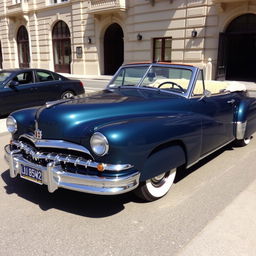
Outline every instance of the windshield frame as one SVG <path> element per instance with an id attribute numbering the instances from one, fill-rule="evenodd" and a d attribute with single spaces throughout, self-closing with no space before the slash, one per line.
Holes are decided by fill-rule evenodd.
<path id="1" fill-rule="evenodd" d="M 188 98 L 191 94 L 195 83 L 198 72 L 199 72 L 197 67 L 187 65 L 179 64 L 170 64 L 152 63 L 148 63 L 150 64 L 144 63 L 146 64 L 127 64 L 120 67 L 115 74 L 106 87 L 106 89 L 110 90 L 117 89 L 125 88 L 134 89 L 143 89 L 164 92 L 169 94 L 173 94 L 181 96 Z M 152 67 L 165 67 L 169 68 L 182 69 L 191 71 L 191 75 L 186 92 L 184 93 L 169 90 L 158 88 L 143 86 L 142 84 L 149 71 Z M 122 69 L 128 68 L 131 67 L 148 67 L 145 72 L 144 74 L 136 85 L 132 86 L 123 85 L 121 86 L 115 87 L 111 86 L 118 76 Z"/>

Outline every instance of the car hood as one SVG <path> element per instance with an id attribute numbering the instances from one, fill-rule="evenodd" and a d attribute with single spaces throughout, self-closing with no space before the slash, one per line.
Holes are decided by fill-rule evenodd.
<path id="1" fill-rule="evenodd" d="M 165 114 L 165 108 L 169 111 L 174 110 L 177 106 L 178 102 L 184 102 L 185 98 L 176 95 L 155 90 L 137 89 L 116 89 L 114 90 L 105 90 L 92 94 L 85 98 L 70 100 L 63 102 L 59 101 L 54 103 L 49 104 L 39 108 L 34 114 L 38 127 L 42 132 L 45 139 L 65 139 L 69 140 L 75 137 L 80 138 L 86 134 L 91 134 L 99 129 L 103 126 L 115 122 L 119 122 L 132 118 L 139 117 L 144 118 L 148 116 Z"/>

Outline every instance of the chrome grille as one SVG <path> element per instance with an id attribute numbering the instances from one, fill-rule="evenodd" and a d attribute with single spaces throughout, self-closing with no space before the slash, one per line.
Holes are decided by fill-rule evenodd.
<path id="1" fill-rule="evenodd" d="M 72 148 L 73 150 L 57 147 L 51 147 L 51 141 L 44 141 L 43 147 L 36 147 L 36 142 L 40 145 L 41 141 L 36 141 L 35 144 L 30 140 L 23 140 L 17 141 L 12 141 L 11 145 L 14 150 L 19 150 L 23 157 L 29 161 L 46 167 L 49 162 L 53 162 L 56 164 L 61 164 L 65 171 L 78 172 L 94 172 L 98 170 L 97 168 L 99 164 L 104 166 L 104 170 L 109 171 L 117 172 L 129 169 L 133 167 L 132 165 L 128 164 L 108 164 L 95 162 L 90 155 L 87 154 L 88 150 L 84 150 L 81 152 L 79 144 L 77 146 L 78 150 L 77 151 Z M 45 143 L 49 143 L 49 147 L 45 147 Z M 63 143 L 63 141 L 60 142 Z"/>

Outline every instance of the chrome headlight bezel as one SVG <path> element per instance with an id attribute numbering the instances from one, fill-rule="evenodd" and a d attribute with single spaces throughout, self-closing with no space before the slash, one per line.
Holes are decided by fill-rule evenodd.
<path id="1" fill-rule="evenodd" d="M 92 136 L 90 140 L 90 145 L 92 150 L 95 154 L 99 156 L 103 156 L 107 154 L 109 150 L 109 144 L 107 139 L 103 134 L 99 132 L 95 132 Z"/>
<path id="2" fill-rule="evenodd" d="M 6 125 L 8 132 L 12 133 L 13 135 L 17 130 L 17 123 L 16 119 L 12 116 L 8 116 L 6 120 Z"/>

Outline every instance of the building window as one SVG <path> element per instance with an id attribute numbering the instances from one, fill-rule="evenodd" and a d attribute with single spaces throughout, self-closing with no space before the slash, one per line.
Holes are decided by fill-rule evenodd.
<path id="1" fill-rule="evenodd" d="M 159 61 L 171 61 L 172 42 L 172 38 L 170 37 L 166 37 L 162 38 L 154 38 L 153 41 L 153 60 L 154 62 Z"/>
<path id="2" fill-rule="evenodd" d="M 70 0 L 49 0 L 49 4 L 51 5 L 52 4 L 57 4 L 65 2 L 68 2 Z"/>

